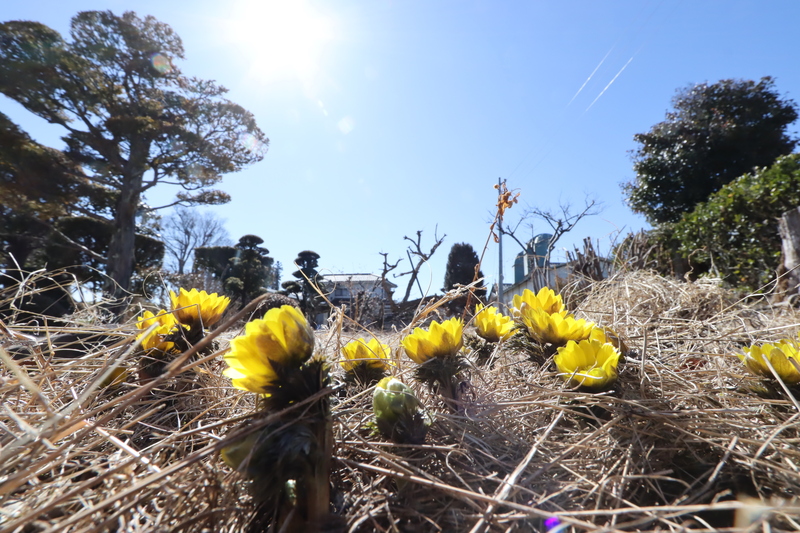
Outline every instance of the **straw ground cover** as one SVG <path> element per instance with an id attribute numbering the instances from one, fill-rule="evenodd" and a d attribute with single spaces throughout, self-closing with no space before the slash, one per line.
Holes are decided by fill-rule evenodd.
<path id="1" fill-rule="evenodd" d="M 334 440 L 331 531 L 526 531 L 561 528 L 578 531 L 714 530 L 771 527 L 799 531 L 800 404 L 793 392 L 750 375 L 735 355 L 744 345 L 798 336 L 800 316 L 789 308 L 741 301 L 709 280 L 686 284 L 639 272 L 594 284 L 580 302 L 576 314 L 617 330 L 631 348 L 612 392 L 592 394 L 571 390 L 558 378 L 550 360 L 531 355 L 530 344 L 515 336 L 491 351 L 485 360 L 470 352 L 469 385 L 462 391 L 463 411 L 447 410 L 441 399 L 413 381 L 414 364 L 398 351 L 401 332 L 373 332 L 394 350 L 394 374 L 411 386 L 436 417 L 424 445 L 395 445 L 370 430 L 372 390 L 351 384 L 332 387 Z M 254 511 L 247 481 L 221 461 L 218 450 L 237 437 L 235 427 L 256 412 L 253 395 L 234 389 L 222 374 L 228 341 L 241 331 L 242 321 L 233 316 L 203 341 L 215 350 L 205 357 L 187 353 L 151 382 L 138 382 L 132 374 L 120 385 L 100 386 L 115 366 L 133 368 L 131 344 L 138 331 L 133 324 L 107 331 L 117 343 L 96 349 L 79 358 L 59 359 L 33 347 L 31 356 L 15 359 L 0 349 L 0 531 L 246 531 Z M 366 333 L 340 320 L 317 334 L 317 349 L 336 362 L 341 345 Z M 6 324 L 1 346 L 21 343 L 19 332 L 54 337 L 59 331 L 98 327 L 85 317 L 61 327 L 34 331 L 22 324 Z M 344 371 L 336 364 L 332 366 L 335 384 Z M 303 402 L 289 408 L 303 417 Z"/>

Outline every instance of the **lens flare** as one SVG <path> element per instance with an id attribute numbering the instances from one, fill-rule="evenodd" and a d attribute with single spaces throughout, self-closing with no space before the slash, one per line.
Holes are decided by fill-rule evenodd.
<path id="1" fill-rule="evenodd" d="M 166 74 L 172 70 L 172 67 L 169 59 L 164 55 L 160 53 L 153 53 L 150 58 L 151 64 L 155 70 L 162 74 Z"/>
<path id="2" fill-rule="evenodd" d="M 355 121 L 350 116 L 346 116 L 338 122 L 338 128 L 342 133 L 346 135 L 350 133 L 354 129 L 355 125 Z"/>
<path id="3" fill-rule="evenodd" d="M 196 163 L 192 163 L 184 167 L 185 175 L 203 186 L 212 185 L 215 181 L 215 177 L 214 173 L 201 164 Z"/>
<path id="4" fill-rule="evenodd" d="M 265 147 L 263 143 L 254 135 L 249 133 L 244 133 L 239 136 L 239 142 L 243 145 L 245 149 L 254 154 L 265 151 Z"/>

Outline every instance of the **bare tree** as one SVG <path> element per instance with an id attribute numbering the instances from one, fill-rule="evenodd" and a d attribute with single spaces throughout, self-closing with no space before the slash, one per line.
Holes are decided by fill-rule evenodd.
<path id="1" fill-rule="evenodd" d="M 173 214 L 164 219 L 162 236 L 170 266 L 180 275 L 184 274 L 190 264 L 195 248 L 214 246 L 231 246 L 232 242 L 228 233 L 224 226 L 224 220 L 219 218 L 211 212 L 199 212 L 190 208 L 180 206 L 176 208 Z"/>
<path id="2" fill-rule="evenodd" d="M 435 243 L 427 253 L 422 250 L 421 241 L 422 230 L 417 231 L 415 240 L 404 235 L 404 239 L 412 243 L 407 250 L 408 259 L 411 266 L 411 270 L 397 275 L 395 277 L 410 275 L 407 287 L 401 305 L 408 302 L 413 285 L 417 284 L 421 294 L 424 296 L 424 292 L 418 281 L 419 272 L 422 267 L 432 256 L 445 239 L 446 234 L 439 238 L 437 234 L 438 230 L 438 225 L 435 230 L 434 237 Z"/>
<path id="3" fill-rule="evenodd" d="M 560 204 L 557 210 L 544 210 L 537 208 L 533 208 L 527 211 L 523 216 L 528 217 L 534 217 L 545 221 L 552 228 L 553 236 L 548 243 L 545 265 L 549 264 L 552 251 L 554 249 L 557 242 L 563 235 L 571 231 L 582 218 L 599 214 L 601 211 L 601 207 L 595 199 L 587 198 L 584 199 L 584 207 L 579 213 L 571 213 L 572 209 L 570 203 Z"/>
<path id="4" fill-rule="evenodd" d="M 563 203 L 555 210 L 545 210 L 538 208 L 530 208 L 525 211 L 512 230 L 502 226 L 502 221 L 498 225 L 499 232 L 510 237 L 520 246 L 524 253 L 528 253 L 529 243 L 524 242 L 516 234 L 523 225 L 533 233 L 533 225 L 530 219 L 539 219 L 545 221 L 551 229 L 552 235 L 547 244 L 547 249 L 541 266 L 535 261 L 529 258 L 529 269 L 539 277 L 539 287 L 547 284 L 547 273 L 550 267 L 551 255 L 557 243 L 563 235 L 571 231 L 584 217 L 600 214 L 602 206 L 593 198 L 585 197 L 583 208 L 578 212 L 573 212 L 572 206 L 568 203 Z"/>

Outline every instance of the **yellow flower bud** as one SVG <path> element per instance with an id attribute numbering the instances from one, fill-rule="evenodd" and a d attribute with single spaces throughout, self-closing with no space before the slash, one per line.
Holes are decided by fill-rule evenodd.
<path id="1" fill-rule="evenodd" d="M 383 435 L 397 442 L 406 443 L 422 443 L 432 421 L 425 411 L 421 403 L 410 388 L 394 377 L 385 377 L 376 385 L 373 396 L 373 408 L 378 428 Z"/>
<path id="2" fill-rule="evenodd" d="M 234 470 L 238 470 L 240 466 L 254 451 L 253 449 L 260 435 L 257 431 L 248 435 L 242 439 L 222 448 L 220 453 L 224 462 Z"/>

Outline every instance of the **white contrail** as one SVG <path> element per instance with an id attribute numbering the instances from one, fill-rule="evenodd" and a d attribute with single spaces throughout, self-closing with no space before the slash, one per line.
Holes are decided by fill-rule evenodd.
<path id="1" fill-rule="evenodd" d="M 615 46 L 612 46 L 610 50 L 606 54 L 593 71 L 588 77 L 572 98 L 567 105 L 568 108 L 578 95 L 579 95 L 595 74 L 599 69 L 610 54 L 613 50 Z"/>
<path id="2" fill-rule="evenodd" d="M 636 54 L 634 54 L 619 71 L 606 86 L 598 95 L 586 109 L 584 112 L 585 113 L 591 108 L 608 89 L 621 74 L 627 67 L 632 61 Z"/>

